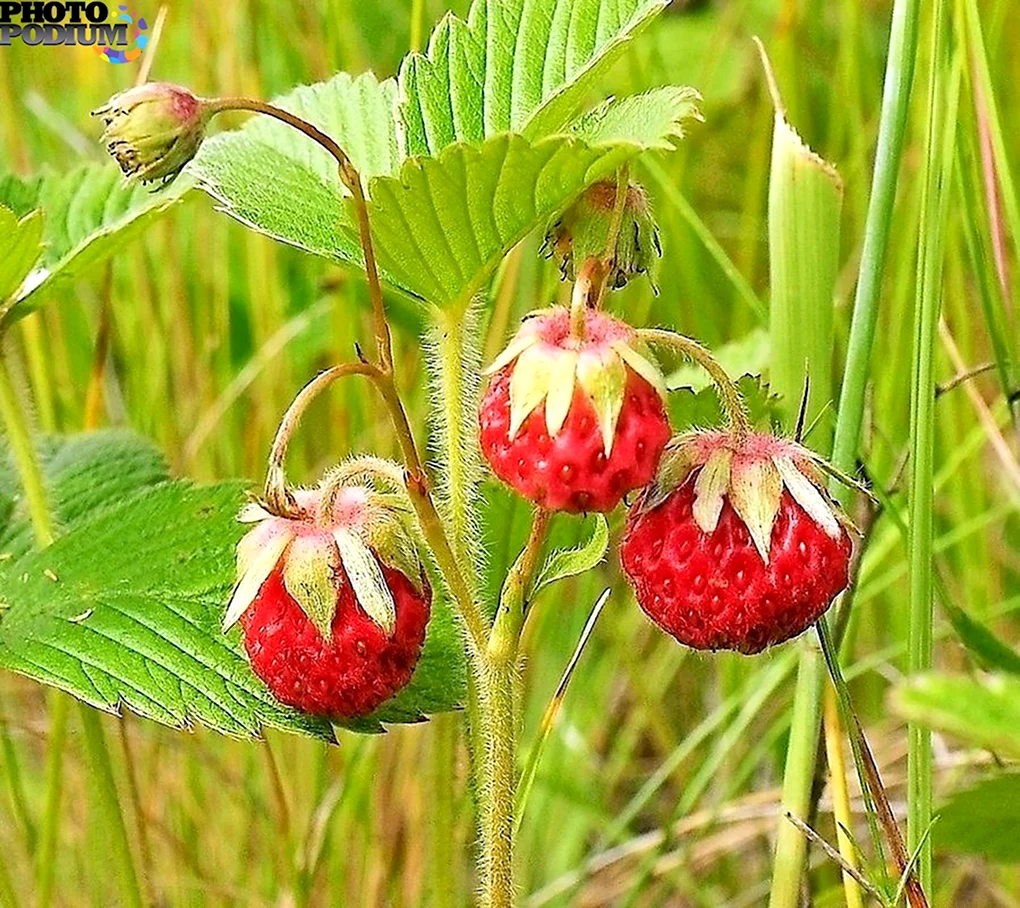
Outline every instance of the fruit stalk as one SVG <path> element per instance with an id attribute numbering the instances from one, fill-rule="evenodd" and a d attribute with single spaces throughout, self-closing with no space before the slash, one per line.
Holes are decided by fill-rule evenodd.
<path id="1" fill-rule="evenodd" d="M 366 198 L 359 173 L 348 155 L 334 139 L 310 123 L 290 112 L 262 100 L 239 97 L 210 100 L 203 102 L 210 116 L 228 110 L 250 111 L 270 116 L 301 132 L 319 144 L 334 157 L 337 163 L 339 177 L 353 197 L 373 311 L 374 332 L 379 369 L 385 373 L 392 372 L 392 350 L 391 333 L 386 315 L 382 291 L 371 234 Z"/>
<path id="2" fill-rule="evenodd" d="M 734 435 L 739 439 L 746 437 L 751 429 L 748 411 L 742 394 L 737 385 L 707 348 L 691 338 L 664 329 L 640 329 L 637 336 L 650 344 L 666 346 L 700 366 L 708 373 L 717 388 L 723 408 Z"/>

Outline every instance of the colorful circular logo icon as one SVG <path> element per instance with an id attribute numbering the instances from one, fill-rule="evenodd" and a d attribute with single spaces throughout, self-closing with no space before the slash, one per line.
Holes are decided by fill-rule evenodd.
<path id="1" fill-rule="evenodd" d="M 148 28 L 145 18 L 140 17 L 136 20 L 129 14 L 127 6 L 119 5 L 120 12 L 115 21 L 126 23 L 132 43 L 127 48 L 119 48 L 110 46 L 96 47 L 96 51 L 109 63 L 120 64 L 131 62 L 139 58 L 147 46 L 149 38 L 146 33 Z"/>

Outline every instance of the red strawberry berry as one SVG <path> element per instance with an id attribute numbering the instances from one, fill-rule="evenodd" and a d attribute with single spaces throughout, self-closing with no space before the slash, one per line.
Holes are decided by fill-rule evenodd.
<path id="1" fill-rule="evenodd" d="M 563 307 L 539 312 L 526 319 L 514 340 L 487 371 L 494 375 L 482 401 L 480 413 L 480 448 L 496 475 L 523 496 L 551 510 L 575 512 L 612 510 L 629 491 L 642 487 L 652 479 L 670 432 L 664 405 L 664 381 L 656 363 L 630 326 L 599 311 L 587 310 L 582 336 L 571 333 L 569 311 Z"/>
<path id="2" fill-rule="evenodd" d="M 241 520 L 260 522 L 238 545 L 239 580 L 226 615 L 224 630 L 240 619 L 244 645 L 253 669 L 281 702 L 312 714 L 343 718 L 367 715 L 408 683 L 421 652 L 430 611 L 431 592 L 401 517 L 370 488 L 357 486 L 341 488 L 331 507 L 325 504 L 324 485 L 315 491 L 301 490 L 295 494 L 296 516 L 276 517 L 257 504 L 244 509 Z"/>
<path id="3" fill-rule="evenodd" d="M 801 633 L 820 617 L 846 585 L 852 545 L 843 520 L 822 489 L 817 457 L 797 444 L 767 435 L 751 435 L 742 440 L 729 433 L 713 432 L 682 437 L 670 446 L 656 483 L 629 516 L 621 551 L 623 566 L 641 607 L 654 622 L 681 642 L 697 649 L 733 649 L 750 655 Z"/>

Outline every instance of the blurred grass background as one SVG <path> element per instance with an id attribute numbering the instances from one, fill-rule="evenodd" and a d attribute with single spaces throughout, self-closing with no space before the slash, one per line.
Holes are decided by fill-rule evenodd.
<path id="1" fill-rule="evenodd" d="M 642 618 L 613 564 L 545 595 L 527 632 L 525 755 L 598 591 L 608 584 L 615 590 L 577 671 L 536 779 L 520 839 L 521 878 L 528 905 L 757 906 L 766 901 L 796 659 L 790 646 L 759 657 L 703 656 L 678 647 Z M 104 297 L 111 302 L 112 330 L 103 399 L 106 423 L 130 425 L 159 443 L 177 472 L 203 479 L 243 475 L 259 481 L 276 422 L 298 387 L 319 368 L 350 355 L 356 340 L 369 336 L 367 294 L 361 278 L 269 241 L 214 213 L 208 198 L 195 194 L 113 262 L 19 326 L 13 339 L 41 431 L 80 430 Z M 642 281 L 613 296 L 613 305 L 636 324 L 670 324 L 715 346 L 760 329 L 768 281 L 765 217 L 772 111 L 749 36 L 759 34 L 769 49 L 792 122 L 811 145 L 838 167 L 846 185 L 834 374 L 839 377 L 868 195 L 891 3 L 874 0 L 693 0 L 670 7 L 611 74 L 605 91 L 623 93 L 666 83 L 692 84 L 703 93 L 705 118 L 679 150 L 643 173 L 662 228 L 664 255 L 657 298 Z M 463 757 L 456 780 L 454 893 L 433 891 L 431 866 L 446 828 L 435 792 L 447 782 L 433 754 L 439 738 L 458 733 L 456 716 L 370 738 L 343 733 L 338 748 L 272 733 L 264 744 L 233 742 L 202 730 L 178 733 L 129 717 L 107 720 L 107 736 L 121 744 L 118 781 L 154 905 L 466 905 L 472 884 L 470 815 Z M 428 33 L 447 6 L 427 0 L 416 28 L 410 2 L 283 4 L 262 0 L 229 0 L 215 5 L 174 0 L 151 77 L 186 84 L 200 93 L 270 96 L 343 70 L 393 75 L 413 36 Z M 1015 433 L 994 371 L 941 395 L 937 407 L 937 539 L 940 572 L 954 601 L 1014 644 L 1020 636 L 1020 557 Z M 89 111 L 132 82 L 136 69 L 106 65 L 89 48 L 15 48 L 0 50 L 0 168 L 24 173 L 102 156 Z M 911 325 L 923 112 L 918 76 L 885 282 L 865 442 L 870 480 L 897 494 L 907 438 Z M 860 578 L 844 666 L 896 805 L 903 805 L 904 729 L 882 706 L 886 691 L 903 671 L 906 635 L 905 543 L 891 519 L 876 523 Z M 45 691 L 6 674 L 0 678 L 4 739 L 23 773 L 0 786 L 0 854 L 23 905 L 34 904 L 28 827 L 43 809 L 48 748 Z M 105 834 L 91 811 L 79 729 L 73 722 L 64 752 L 66 774 L 54 904 L 110 906 L 117 897 L 106 873 Z M 319 401 L 292 447 L 293 476 L 310 479 L 348 450 L 393 453 L 388 424 L 368 394 L 352 384 Z M 947 244 L 945 331 L 968 368 L 992 359 L 960 205 L 953 206 Z M 535 236 L 511 253 L 489 291 L 494 300 L 485 355 L 496 353 L 522 314 L 564 294 L 554 266 L 538 257 Z M 1019 905 L 1020 870 L 941 854 L 935 905 Z M 1004 124 L 1016 123 L 1020 62 L 1011 0 L 988 0 L 980 5 L 997 101 Z M 400 371 L 421 438 L 427 421 L 417 313 L 398 306 L 393 313 Z M 952 790 L 990 758 L 938 737 L 936 791 Z M 842 904 L 838 873 L 814 847 L 812 864 L 818 905 Z M 962 649 L 944 634 L 935 658 L 942 667 L 965 667 Z M 736 365 L 767 366 L 767 349 L 752 336 Z M 947 381 L 960 371 L 943 344 L 937 373 Z M 972 153 L 978 142 L 969 113 L 960 141 Z M 826 793 L 818 830 L 835 841 Z M 489 543 L 513 557 L 513 532 Z M 1010 163 L 1020 164 L 1015 134 L 1006 126 Z M 989 442 L 1005 439 L 1005 461 Z"/>

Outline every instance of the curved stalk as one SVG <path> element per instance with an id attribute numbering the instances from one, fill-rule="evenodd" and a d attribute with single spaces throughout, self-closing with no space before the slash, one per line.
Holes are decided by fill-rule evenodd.
<path id="1" fill-rule="evenodd" d="M 270 116 L 301 132 L 320 145 L 337 160 L 339 177 L 353 196 L 365 266 L 373 310 L 374 331 L 379 368 L 384 372 L 392 371 L 392 342 L 372 240 L 366 200 L 360 175 L 347 153 L 333 138 L 302 118 L 273 104 L 256 99 L 244 98 L 223 98 L 203 101 L 209 116 L 228 110 L 250 111 Z"/>
<path id="2" fill-rule="evenodd" d="M 739 440 L 751 432 L 749 413 L 742 394 L 736 384 L 707 348 L 691 338 L 664 329 L 639 329 L 638 337 L 650 344 L 666 346 L 700 366 L 708 373 L 718 390 L 721 402 L 734 434 Z"/>

